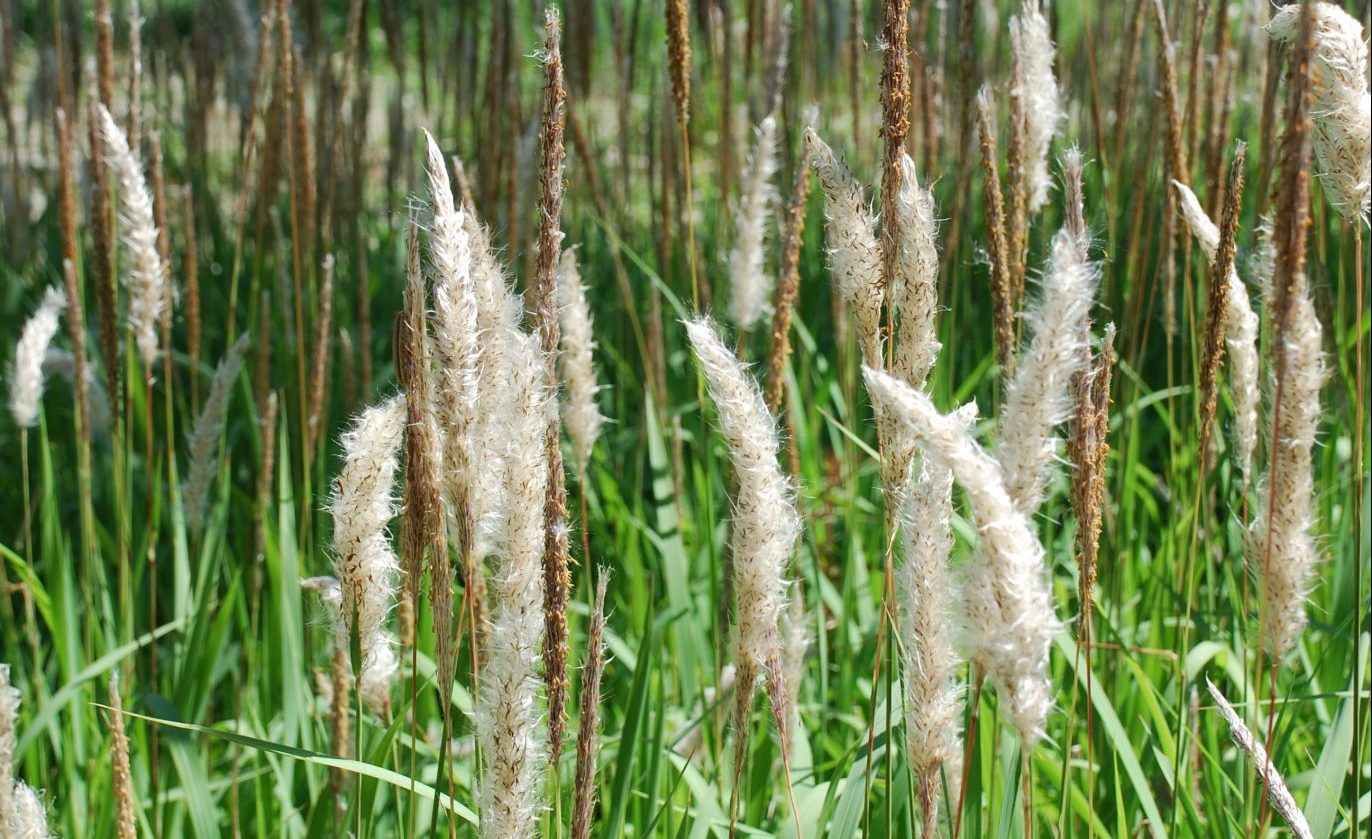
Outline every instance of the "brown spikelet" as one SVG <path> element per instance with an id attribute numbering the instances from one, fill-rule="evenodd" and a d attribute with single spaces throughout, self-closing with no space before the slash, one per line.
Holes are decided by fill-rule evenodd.
<path id="1" fill-rule="evenodd" d="M 1002 381 L 1010 381 L 1013 376 L 1014 338 L 1013 312 L 1009 286 L 1008 245 L 1005 228 L 1006 223 L 999 177 L 992 97 L 989 88 L 983 88 L 977 100 L 977 123 L 980 140 L 981 162 L 985 177 L 984 192 L 987 233 L 991 266 L 991 291 L 993 300 L 995 345 Z"/>
<path id="2" fill-rule="evenodd" d="M 669 72 L 674 103 L 678 121 L 683 124 L 690 121 L 691 65 L 692 58 L 687 7 L 687 0 L 667 0 L 666 8 Z"/>
<path id="3" fill-rule="evenodd" d="M 59 182 L 58 196 L 62 249 L 62 272 L 69 308 L 66 325 L 75 365 L 73 384 L 81 463 L 85 483 L 89 481 L 90 447 L 90 423 L 88 381 L 88 367 L 84 310 L 79 278 L 76 271 L 77 259 L 77 213 L 74 164 L 70 130 L 65 111 L 60 108 L 55 112 L 58 138 Z"/>
<path id="4" fill-rule="evenodd" d="M 371 399 L 373 374 L 371 351 L 370 277 L 368 271 L 368 253 L 365 233 L 359 230 L 356 254 L 357 264 L 357 286 L 356 321 L 357 337 L 356 341 L 359 358 L 358 367 L 361 391 L 364 399 Z"/>
<path id="5" fill-rule="evenodd" d="M 352 676 L 349 654 L 347 646 L 336 642 L 332 654 L 330 671 L 332 691 L 332 700 L 330 704 L 330 750 L 336 756 L 346 758 L 351 755 L 350 695 Z M 349 783 L 349 772 L 335 767 L 330 774 L 330 787 L 335 799 L 335 806 L 341 812 L 346 810 L 345 793 Z"/>
<path id="6" fill-rule="evenodd" d="M 602 567 L 599 572 L 594 610 L 587 640 L 586 666 L 582 676 L 577 745 L 577 758 L 574 788 L 574 800 L 571 839 L 589 839 L 596 794 L 595 782 L 601 681 L 605 665 L 604 642 L 603 636 L 605 625 L 605 600 L 610 573 L 609 569 Z"/>
<path id="7" fill-rule="evenodd" d="M 260 427 L 262 438 L 262 449 L 257 478 L 255 496 L 257 510 L 270 510 L 275 464 L 276 441 L 279 400 L 277 393 L 273 390 L 267 396 L 261 410 Z M 257 517 L 255 526 L 254 543 L 255 547 L 254 556 L 259 566 L 265 559 L 265 529 L 266 515 Z M 253 578 L 256 585 L 260 585 L 261 578 L 259 574 Z"/>
<path id="8" fill-rule="evenodd" d="M 91 154 L 92 233 L 94 272 L 100 333 L 100 350 L 110 398 L 112 415 L 117 419 L 123 416 L 123 391 L 119 350 L 119 328 L 117 310 L 117 290 L 114 266 L 112 208 L 110 198 L 109 172 L 105 158 L 104 144 L 100 137 L 99 104 L 91 101 L 88 112 L 89 135 Z"/>
<path id="9" fill-rule="evenodd" d="M 303 62 L 297 48 L 291 63 L 294 74 L 292 81 L 295 137 L 291 145 L 295 154 L 294 171 L 297 182 L 296 190 L 301 204 L 300 217 L 300 234 L 305 255 L 309 257 L 314 251 L 315 236 L 314 225 L 316 209 L 316 184 L 314 160 L 311 151 L 309 114 L 306 105 L 306 86 L 303 74 Z"/>
<path id="10" fill-rule="evenodd" d="M 1078 523 L 1077 542 L 1079 577 L 1079 607 L 1082 615 L 1078 625 L 1079 638 L 1089 637 L 1089 626 L 1097 568 L 1097 560 L 1105 500 L 1106 458 L 1109 450 L 1108 428 L 1115 331 L 1114 324 L 1108 324 L 1100 351 L 1093 365 L 1079 371 L 1074 378 L 1076 406 L 1068 428 L 1068 454 L 1074 469 L 1071 496 L 1073 511 Z"/>
<path id="11" fill-rule="evenodd" d="M 407 282 L 404 293 L 404 309 L 397 319 L 395 340 L 397 377 L 406 394 L 408 420 L 405 433 L 405 475 L 404 518 L 402 523 L 401 566 L 404 583 L 400 614 L 402 642 L 413 648 L 415 641 L 414 620 L 417 608 L 425 551 L 436 564 L 441 553 L 446 559 L 447 549 L 441 519 L 436 433 L 430 411 L 430 381 L 426 329 L 426 294 L 419 265 L 417 227 L 412 224 L 407 262 Z M 450 679 L 455 666 L 451 661 L 451 645 L 446 637 L 436 640 L 436 658 L 446 664 L 438 669 Z"/>
<path id="12" fill-rule="evenodd" d="M 112 737 L 113 781 L 117 818 L 117 839 L 137 839 L 136 822 L 128 740 L 126 734 L 117 672 L 111 675 L 108 689 L 111 712 L 110 719 Z"/>
<path id="13" fill-rule="evenodd" d="M 97 48 L 96 52 L 98 87 L 98 102 L 109 107 L 113 105 L 113 22 L 109 0 L 96 0 L 94 18 Z"/>
<path id="14" fill-rule="evenodd" d="M 765 380 L 766 388 L 765 399 L 769 412 L 777 413 L 784 398 L 785 380 L 785 368 L 791 351 L 790 334 L 793 312 L 799 289 L 799 262 L 805 223 L 806 208 L 810 187 L 810 167 L 811 147 L 809 143 L 802 143 L 800 152 L 794 166 L 794 179 L 787 207 L 771 328 L 771 341 Z"/>
<path id="15" fill-rule="evenodd" d="M 1313 25 L 1313 3 L 1305 2 L 1302 7 L 1299 33 L 1289 53 L 1288 96 L 1285 112 L 1285 128 L 1280 147 L 1280 176 L 1275 188 L 1275 209 L 1272 241 L 1275 257 L 1269 304 L 1274 316 L 1277 385 L 1280 389 L 1285 368 L 1284 335 L 1289 317 L 1290 299 L 1303 292 L 1306 235 L 1308 230 L 1309 184 L 1311 152 L 1311 107 L 1313 96 L 1310 66 L 1310 59 Z"/>
<path id="16" fill-rule="evenodd" d="M 306 448 L 307 458 L 312 460 L 317 447 L 325 408 L 329 362 L 331 357 L 333 284 L 335 271 L 335 259 L 330 253 L 324 260 L 321 286 L 319 290 L 318 309 L 309 383 L 309 406 Z"/>
<path id="17" fill-rule="evenodd" d="M 128 95 L 128 109 L 126 133 L 130 148 L 137 154 L 141 154 L 142 142 L 143 80 L 142 19 L 138 0 L 133 0 L 128 5 L 128 20 L 129 28 L 128 49 L 130 66 L 127 91 Z"/>
<path id="18" fill-rule="evenodd" d="M 1163 107 L 1166 121 L 1165 178 L 1189 182 L 1184 135 L 1184 130 L 1174 49 L 1162 0 L 1153 0 L 1158 37 L 1162 78 Z M 1165 200 L 1167 204 L 1163 218 L 1161 263 L 1164 275 L 1164 328 L 1168 335 L 1175 335 L 1177 328 L 1176 295 L 1176 267 L 1174 257 L 1176 242 L 1176 194 L 1169 189 Z"/>
<path id="19" fill-rule="evenodd" d="M 540 228 L 533 286 L 537 295 L 537 321 L 544 365 L 544 383 L 552 393 L 558 388 L 557 359 L 560 337 L 555 270 L 563 236 L 560 225 L 563 190 L 564 133 L 566 96 L 560 47 L 560 23 L 555 9 L 549 9 L 546 19 L 544 106 L 541 125 L 539 174 L 540 196 Z M 545 512 L 546 537 L 544 563 L 546 633 L 544 651 L 545 679 L 547 683 L 550 765 L 556 768 L 565 730 L 567 635 L 566 611 L 570 585 L 565 479 L 562 456 L 560 419 L 555 409 L 550 411 L 546 439 L 549 479 Z"/>
<path id="20" fill-rule="evenodd" d="M 271 296 L 268 288 L 264 287 L 260 290 L 257 324 L 258 331 L 254 357 L 255 361 L 253 381 L 254 393 L 254 405 L 265 405 L 270 387 L 272 352 L 271 331 L 272 327 L 271 306 Z"/>
<path id="21" fill-rule="evenodd" d="M 905 142 L 909 127 L 910 94 L 908 44 L 909 0 L 885 0 L 882 36 L 884 45 L 883 68 L 880 82 L 883 123 L 882 128 L 884 153 L 881 183 L 881 247 L 883 288 L 889 288 L 896 273 L 900 250 L 899 212 L 897 206 L 902 177 L 900 162 L 905 150 Z"/>
<path id="22" fill-rule="evenodd" d="M 1026 168 L 1027 126 L 1024 96 L 1011 95 L 1010 129 L 1007 150 L 1006 214 L 1007 280 L 1011 309 L 1017 309 L 1024 290 L 1028 238 L 1029 202 L 1029 186 Z"/>
<path id="23" fill-rule="evenodd" d="M 1200 376 L 1200 430 L 1202 471 L 1206 468 L 1208 443 L 1217 408 L 1217 383 L 1224 345 L 1224 324 L 1229 286 L 1229 275 L 1234 265 L 1240 206 L 1244 184 L 1244 166 L 1246 159 L 1246 145 L 1240 141 L 1231 166 L 1225 191 L 1225 201 L 1220 238 L 1209 279 L 1209 292 L 1206 314 L 1206 329 Z"/>

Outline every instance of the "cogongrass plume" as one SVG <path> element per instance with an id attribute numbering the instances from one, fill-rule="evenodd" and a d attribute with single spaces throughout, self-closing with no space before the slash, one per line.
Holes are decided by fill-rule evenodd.
<path id="1" fill-rule="evenodd" d="M 1011 498 L 1000 464 L 978 444 L 956 415 L 940 415 L 927 395 L 882 372 L 866 366 L 864 372 L 869 392 L 912 429 L 923 455 L 949 469 L 968 494 L 981 538 L 977 555 L 968 570 L 963 590 L 968 620 L 966 643 L 974 665 L 999 688 L 1006 716 L 1028 744 L 1042 736 L 1044 723 L 1052 704 L 1048 670 L 1050 648 L 1058 627 L 1043 549 L 1027 518 Z"/>
<path id="2" fill-rule="evenodd" d="M 1317 2 L 1313 4 L 1313 61 L 1318 72 L 1314 75 L 1313 149 L 1325 191 L 1335 209 L 1347 220 L 1368 223 L 1369 201 L 1372 196 L 1372 101 L 1369 97 L 1368 78 L 1369 52 L 1361 23 L 1335 3 Z M 1300 3 L 1293 3 L 1278 9 L 1266 27 L 1271 37 L 1289 43 L 1298 36 Z"/>
<path id="3" fill-rule="evenodd" d="M 36 311 L 25 324 L 16 347 L 10 373 L 9 410 L 19 428 L 29 428 L 37 424 L 44 385 L 43 364 L 49 346 L 58 329 L 60 315 L 67 305 L 67 298 L 57 287 L 48 287 Z"/>
<path id="4" fill-rule="evenodd" d="M 1274 810 L 1285 820 L 1297 839 L 1312 839 L 1313 834 L 1304 814 L 1295 801 L 1279 772 L 1275 768 L 1262 743 L 1257 740 L 1233 707 L 1207 676 L 1206 683 L 1210 694 L 1227 725 L 1233 742 L 1253 764 L 1262 781 Z"/>
<path id="5" fill-rule="evenodd" d="M 15 785 L 7 822 L 7 839 L 49 839 L 52 835 L 48 826 L 46 809 L 39 792 L 20 780 Z"/>
<path id="6" fill-rule="evenodd" d="M 341 437 L 344 464 L 336 480 L 329 506 L 334 524 L 332 543 L 335 573 L 341 587 L 337 643 L 349 649 L 351 632 L 357 633 L 362 657 L 358 689 L 363 702 L 377 714 L 387 714 L 390 704 L 389 690 L 399 663 L 384 624 L 395 598 L 399 566 L 386 529 L 396 510 L 393 490 L 398 463 L 398 451 L 407 417 L 404 395 L 397 395 L 358 414 Z"/>
<path id="7" fill-rule="evenodd" d="M 601 688 L 601 681 L 605 664 L 604 634 L 605 622 L 605 599 L 611 571 L 603 567 L 599 571 L 594 610 L 586 642 L 587 653 L 586 664 L 582 674 L 572 826 L 571 839 L 589 839 L 596 794 L 595 774 L 599 748 L 598 741 Z"/>
<path id="8" fill-rule="evenodd" d="M 248 345 L 248 337 L 245 332 L 231 347 L 218 366 L 206 400 L 187 439 L 190 462 L 182 493 L 185 517 L 192 532 L 198 535 L 204 527 L 208 494 L 217 466 L 216 454 L 220 437 L 224 427 L 233 385 L 237 379 L 243 357 Z"/>
<path id="9" fill-rule="evenodd" d="M 782 473 L 777 462 L 779 443 L 773 418 L 767 410 L 756 383 L 723 344 L 711 319 L 702 318 L 685 322 L 687 334 L 709 388 L 737 479 L 730 541 L 736 602 L 734 657 L 739 680 L 735 717 L 735 780 L 744 758 L 748 717 L 759 674 L 780 661 L 779 617 L 784 604 L 787 584 L 784 574 L 802 527 L 795 505 L 793 485 Z M 785 708 L 772 708 L 780 721 Z"/>
<path id="10" fill-rule="evenodd" d="M 108 162 L 119 182 L 120 222 L 122 236 L 129 253 L 131 264 L 125 283 L 130 291 L 128 317 L 142 364 L 149 371 L 158 353 L 158 328 L 163 307 L 166 302 L 166 267 L 157 249 L 157 229 L 154 223 L 152 201 L 143 177 L 141 166 L 127 139 L 105 107 L 99 106 L 102 139 Z"/>
<path id="11" fill-rule="evenodd" d="M 827 252 L 829 271 L 844 302 L 853 310 L 863 362 L 874 367 L 882 366 L 881 310 L 883 303 L 880 256 L 874 231 L 875 220 L 861 185 L 828 145 L 811 129 L 806 128 L 805 140 L 810 149 L 813 169 L 818 176 L 825 195 Z"/>
<path id="12" fill-rule="evenodd" d="M 112 775 L 117 818 L 117 835 L 119 839 L 137 839 L 136 821 L 128 739 L 126 733 L 117 672 L 110 677 L 108 688 L 110 707 L 110 722 L 112 738 L 112 754 L 113 764 Z"/>
<path id="13" fill-rule="evenodd" d="M 1064 233 L 1076 244 L 1080 260 L 1088 260 L 1092 239 L 1086 225 L 1084 195 L 1082 180 L 1083 174 L 1083 160 L 1079 147 L 1074 144 L 1063 153 L 1061 161 L 1064 185 L 1064 217 L 1062 223 Z"/>
<path id="14" fill-rule="evenodd" d="M 957 595 L 950 560 L 954 540 L 951 528 L 953 476 L 945 464 L 926 457 L 903 498 L 899 510 L 903 560 L 897 572 L 897 602 L 906 693 L 905 712 L 907 759 L 918 786 L 925 827 L 923 835 L 932 836 L 937 817 L 937 782 L 939 770 L 959 753 L 962 704 L 956 673 L 960 661 L 954 645 L 954 621 L 951 607 Z M 954 415 L 955 420 L 969 430 L 975 420 L 975 404 L 969 404 Z"/>
<path id="15" fill-rule="evenodd" d="M 544 97 L 539 146 L 539 233 L 532 287 L 535 291 L 537 334 L 540 340 L 544 388 L 552 395 L 558 387 L 557 359 L 560 342 L 556 284 L 556 263 L 560 254 L 563 235 L 560 225 L 564 188 L 563 174 L 566 95 L 560 46 L 560 19 L 555 8 L 550 7 L 545 14 Z M 561 441 L 561 417 L 555 397 L 548 401 L 545 440 L 548 473 L 544 562 L 545 606 L 544 677 L 548 687 L 548 728 L 552 765 L 558 765 L 564 735 L 566 711 L 568 639 L 567 607 L 571 585 L 564 468 Z"/>
<path id="16" fill-rule="evenodd" d="M 922 387 L 935 362 L 940 349 L 935 322 L 938 304 L 938 269 L 937 226 L 933 193 L 920 185 L 913 160 L 905 154 L 900 157 L 901 180 L 896 205 L 901 237 L 894 273 L 888 284 L 891 308 L 899 322 L 892 366 L 895 373 L 916 388 Z"/>
<path id="17" fill-rule="evenodd" d="M 756 128 L 754 147 L 749 158 L 743 193 L 736 211 L 736 227 L 734 244 L 729 257 L 729 271 L 731 287 L 730 314 L 739 331 L 747 331 L 768 313 L 768 299 L 772 291 L 773 279 L 766 271 L 767 230 L 778 197 L 774 179 L 777 169 L 777 122 L 774 114 L 768 114 Z"/>
<path id="18" fill-rule="evenodd" d="M 4 824 L 10 811 L 15 782 L 14 773 L 14 754 L 16 746 L 18 714 L 21 698 L 18 690 L 11 685 L 11 673 L 9 664 L 0 664 L 0 824 Z"/>
<path id="19" fill-rule="evenodd" d="M 1018 13 L 1011 18 L 1009 28 L 1012 52 L 1011 97 L 1022 102 L 1024 142 L 1027 168 L 1025 182 L 1029 212 L 1036 213 L 1046 204 L 1052 184 L 1049 172 L 1049 149 L 1064 115 L 1054 71 L 1055 50 L 1048 21 L 1040 9 L 1039 0 L 1026 0 Z"/>
<path id="20" fill-rule="evenodd" d="M 802 142 L 794 168 L 793 182 L 786 209 L 771 327 L 770 345 L 765 382 L 765 398 L 770 411 L 776 412 L 780 409 L 784 394 L 784 370 L 791 351 L 790 332 L 795 305 L 798 295 L 800 278 L 799 265 L 810 187 L 810 164 L 813 148 L 809 142 Z M 817 112 L 809 108 L 805 120 L 807 129 L 817 118 Z"/>
<path id="21" fill-rule="evenodd" d="M 1256 447 L 1260 395 L 1258 345 L 1260 325 L 1259 318 L 1252 307 L 1248 291 L 1231 261 L 1224 300 L 1223 333 L 1229 364 L 1229 384 L 1234 413 L 1233 441 L 1237 464 L 1243 483 L 1247 485 L 1251 477 L 1253 455 Z M 1209 264 L 1213 265 L 1220 240 L 1220 230 L 1205 213 L 1194 193 L 1186 185 L 1173 181 L 1180 196 L 1179 207 Z"/>
<path id="22" fill-rule="evenodd" d="M 1044 501 L 1045 484 L 1058 452 L 1054 429 L 1071 415 L 1073 404 L 1070 382 L 1088 358 L 1087 335 L 1097 276 L 1097 266 L 1082 259 L 1082 249 L 1066 228 L 1053 238 L 1050 259 L 1042 281 L 1042 298 L 1037 308 L 1024 316 L 1033 329 L 1032 340 L 1016 366 L 1015 377 L 1006 385 L 1005 398 L 998 415 L 999 438 L 996 454 L 1004 473 L 1005 486 L 1018 509 L 1031 519 Z"/>
<path id="23" fill-rule="evenodd" d="M 480 476 L 478 433 L 480 389 L 478 385 L 479 366 L 484 358 L 478 330 L 479 314 L 467 213 L 456 206 L 444 158 L 432 136 L 426 132 L 427 168 L 433 212 L 428 241 L 433 277 L 433 322 L 437 372 L 433 411 L 438 428 L 426 436 L 436 445 L 441 431 L 441 449 L 427 466 L 451 517 L 458 556 L 471 567 L 481 563 L 485 554 L 478 549 L 481 502 L 490 497 L 478 491 Z M 441 531 L 431 538 L 431 583 L 440 691 L 446 721 L 454 669 L 452 567 Z M 412 250 L 412 276 L 407 293 L 411 307 L 424 308 L 422 281 L 418 276 L 418 253 Z M 424 327 L 409 318 L 410 340 L 417 342 Z M 419 377 L 418 365 L 427 366 L 427 360 L 413 358 L 411 374 Z M 501 382 L 491 381 L 488 386 L 498 387 Z"/>
<path id="24" fill-rule="evenodd" d="M 1091 367 L 1079 370 L 1074 382 L 1076 409 L 1070 422 L 1067 443 L 1069 459 L 1075 469 L 1071 490 L 1071 504 L 1078 523 L 1077 537 L 1079 606 L 1081 617 L 1078 629 L 1079 637 L 1089 638 L 1089 625 L 1093 604 L 1093 594 L 1097 573 L 1097 560 L 1106 499 L 1105 494 L 1106 460 L 1109 450 L 1108 443 L 1110 394 L 1114 357 L 1115 325 L 1111 323 L 1106 326 L 1099 353 Z"/>
<path id="25" fill-rule="evenodd" d="M 497 564 L 488 581 L 494 603 L 476 713 L 477 734 L 486 765 L 481 785 L 480 834 L 489 839 L 514 839 L 536 836 L 545 747 L 538 696 L 540 648 L 545 632 L 543 561 L 547 523 L 545 516 L 549 476 L 545 438 L 550 397 L 543 380 L 543 360 L 537 338 L 515 331 L 491 339 L 507 341 L 506 357 L 509 361 L 506 437 L 508 444 L 503 473 L 508 507 L 498 540 Z"/>
<path id="26" fill-rule="evenodd" d="M 556 285 L 561 329 L 561 352 L 559 358 L 564 389 L 564 422 L 573 450 L 578 472 L 584 479 L 592 449 L 598 437 L 604 419 L 599 411 L 596 397 L 600 387 L 596 379 L 594 364 L 595 343 L 592 317 L 577 263 L 575 251 L 569 248 L 563 252 L 558 264 Z"/>
<path id="27" fill-rule="evenodd" d="M 1264 597 L 1260 632 L 1262 648 L 1275 661 L 1295 644 L 1306 622 L 1304 610 L 1320 551 L 1311 530 L 1315 519 L 1313 461 L 1312 454 L 1320 419 L 1320 391 L 1325 375 L 1321 350 L 1322 328 L 1308 293 L 1302 290 L 1291 298 L 1288 322 L 1276 351 L 1285 357 L 1285 379 L 1274 383 L 1268 421 L 1274 444 L 1265 476 L 1260 481 L 1257 513 L 1249 528 L 1247 549 L 1250 567 L 1261 579 Z"/>
<path id="28" fill-rule="evenodd" d="M 985 179 L 984 192 L 987 238 L 991 273 L 990 288 L 992 298 L 996 354 L 1003 380 L 1008 380 L 1013 372 L 1015 339 L 1010 257 L 1005 213 L 1000 183 L 995 128 L 993 95 L 989 86 L 982 86 L 976 98 L 977 128 L 979 140 L 980 158 Z"/>

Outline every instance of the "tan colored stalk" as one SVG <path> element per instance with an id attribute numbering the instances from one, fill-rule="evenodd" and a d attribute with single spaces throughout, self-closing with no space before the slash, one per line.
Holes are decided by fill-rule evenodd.
<path id="1" fill-rule="evenodd" d="M 977 124 L 980 141 L 981 160 L 985 181 L 983 189 L 991 273 L 991 293 L 993 306 L 994 332 L 997 360 L 1001 368 L 1002 381 L 1009 381 L 1013 374 L 1015 338 L 1009 259 L 1009 244 L 1006 233 L 1006 221 L 1000 184 L 992 93 L 989 87 L 983 87 L 977 97 Z"/>
<path id="2" fill-rule="evenodd" d="M 559 225 L 563 198 L 563 172 L 566 95 L 560 46 L 560 20 L 555 9 L 549 8 L 546 19 L 544 103 L 540 135 L 540 155 L 538 168 L 540 225 L 533 287 L 536 296 L 538 336 L 540 340 L 544 387 L 554 393 L 558 385 L 557 362 L 560 337 L 555 270 L 563 236 Z M 561 447 L 561 420 L 553 399 L 547 416 L 545 441 L 548 476 L 545 516 L 547 523 L 544 562 L 545 631 L 544 654 L 544 675 L 548 688 L 548 723 L 551 764 L 556 768 L 561 752 L 566 716 L 568 634 L 566 610 L 571 582 L 570 578 L 565 479 Z"/>
<path id="3" fill-rule="evenodd" d="M 601 681 L 605 664 L 604 628 L 606 623 L 605 601 L 610 574 L 608 569 L 602 568 L 599 573 L 594 609 L 587 639 L 587 653 L 586 666 L 582 674 L 577 749 L 574 801 L 571 834 L 572 839 L 589 839 L 596 796 L 595 780 L 597 757 L 599 751 L 598 738 L 601 692 Z"/>
<path id="4" fill-rule="evenodd" d="M 110 715 L 113 766 L 112 775 L 116 808 L 116 834 L 119 839 L 137 839 L 135 807 L 130 761 L 129 744 L 126 733 L 117 672 L 111 675 L 108 688 L 108 693 L 111 706 Z"/>
<path id="5" fill-rule="evenodd" d="M 905 143 L 909 128 L 910 97 L 908 28 L 910 0 L 886 0 L 883 4 L 883 63 L 880 84 L 882 113 L 883 165 L 881 183 L 881 212 L 882 224 L 880 244 L 883 288 L 889 293 L 901 259 L 902 219 L 898 208 L 903 180 L 902 160 L 906 157 Z"/>
<path id="6" fill-rule="evenodd" d="M 1220 236 L 1211 259 L 1212 267 L 1209 283 L 1210 292 L 1206 312 L 1206 327 L 1200 374 L 1200 430 L 1202 471 L 1205 472 L 1208 445 L 1217 409 L 1219 369 L 1223 361 L 1222 353 L 1225 336 L 1226 313 L 1229 309 L 1228 297 L 1231 286 L 1230 278 L 1233 273 L 1240 208 L 1244 183 L 1244 165 L 1246 158 L 1246 145 L 1240 142 L 1231 166 L 1225 192 L 1225 206 Z"/>
<path id="7" fill-rule="evenodd" d="M 800 283 L 799 264 L 810 185 L 810 166 L 812 147 L 809 142 L 803 142 L 794 169 L 794 178 L 786 210 L 776 290 L 771 323 L 771 339 L 765 379 L 765 400 L 769 410 L 778 413 L 784 398 L 785 382 L 785 369 L 791 352 L 790 331 Z"/>

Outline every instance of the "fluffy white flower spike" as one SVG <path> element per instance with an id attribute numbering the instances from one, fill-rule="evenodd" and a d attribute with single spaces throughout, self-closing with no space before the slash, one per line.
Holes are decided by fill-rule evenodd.
<path id="1" fill-rule="evenodd" d="M 604 419 L 599 411 L 596 396 L 599 389 L 594 368 L 595 343 L 592 318 L 574 251 L 568 248 L 561 255 L 557 268 L 557 282 L 561 344 L 560 362 L 563 381 L 566 389 L 563 421 L 572 444 L 578 473 L 583 476 Z"/>
<path id="2" fill-rule="evenodd" d="M 775 117 L 769 114 L 758 126 L 744 189 L 737 212 L 737 227 L 734 246 L 730 257 L 731 291 L 731 315 L 738 329 L 747 330 L 768 313 L 774 278 L 767 274 L 765 267 L 766 243 L 768 223 L 777 200 L 777 191 L 773 180 L 777 169 L 777 126 Z"/>
<path id="3" fill-rule="evenodd" d="M 1053 69 L 1055 53 L 1048 21 L 1040 9 L 1038 0 L 1027 0 L 1018 14 L 1012 17 L 1009 25 L 1013 59 L 1011 95 L 1021 101 L 1024 122 L 1029 210 L 1035 213 L 1046 204 L 1052 183 L 1049 171 L 1049 153 L 1051 144 L 1063 116 L 1060 96 Z"/>
<path id="4" fill-rule="evenodd" d="M 962 417 L 939 414 L 927 395 L 880 371 L 864 367 L 868 391 L 912 431 L 924 456 L 950 471 L 969 497 L 979 533 L 978 555 L 970 567 L 964 587 L 968 621 L 967 643 L 974 663 L 1000 690 L 1007 717 L 1028 743 L 1039 738 L 1052 703 L 1048 667 L 1053 636 L 1059 630 L 1042 547 L 1027 518 L 1012 499 L 1000 464 L 974 440 Z"/>
<path id="5" fill-rule="evenodd" d="M 384 625 L 395 600 L 400 568 L 386 528 L 397 511 L 393 492 L 398 464 L 398 451 L 406 420 L 405 402 L 402 394 L 361 412 L 341 437 L 344 464 L 336 480 L 330 508 L 334 525 L 333 546 L 335 573 L 341 588 L 339 640 L 345 650 L 350 647 L 349 634 L 355 623 L 362 655 L 359 694 L 368 707 L 380 715 L 390 710 L 390 688 L 399 666 L 393 642 Z"/>
<path id="6" fill-rule="evenodd" d="M 58 328 L 59 316 L 68 304 L 65 295 L 54 286 L 46 290 L 38 309 L 25 325 L 17 344 L 10 379 L 9 409 L 17 425 L 22 428 L 33 427 L 37 422 L 44 384 L 43 364 L 50 344 Z"/>

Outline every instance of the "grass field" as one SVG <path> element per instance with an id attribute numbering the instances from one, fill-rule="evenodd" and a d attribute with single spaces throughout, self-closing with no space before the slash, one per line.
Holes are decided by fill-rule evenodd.
<path id="1" fill-rule="evenodd" d="M 0 0 L 0 316 L 6 405 L 0 439 L 0 837 L 358 836 L 1205 837 L 1357 837 L 1372 825 L 1369 656 L 1368 148 L 1367 2 L 1272 5 L 1264 0 L 972 0 L 558 0 L 552 3 L 286 0 Z M 1251 735 L 1231 737 L 1224 705 Z"/>

